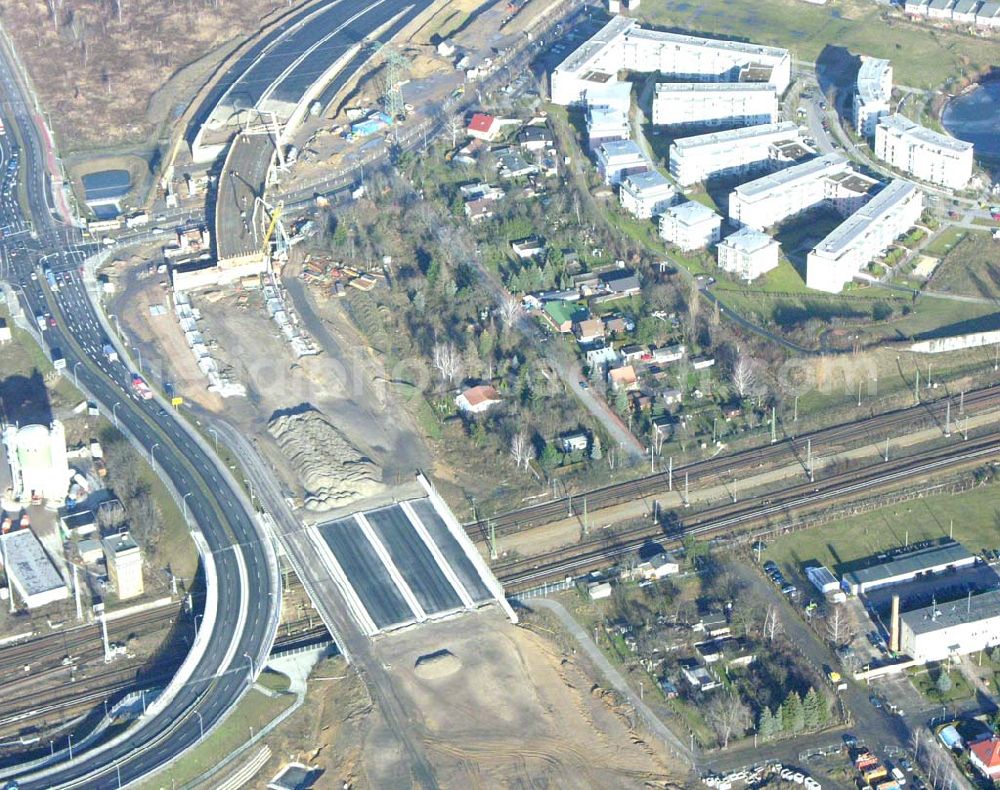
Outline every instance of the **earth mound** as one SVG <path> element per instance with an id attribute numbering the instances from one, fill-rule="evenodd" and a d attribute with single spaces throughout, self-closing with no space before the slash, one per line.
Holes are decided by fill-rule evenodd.
<path id="1" fill-rule="evenodd" d="M 273 419 L 269 425 L 269 431 L 296 472 L 305 490 L 304 505 L 307 510 L 321 512 L 349 505 L 358 500 L 382 491 L 382 470 L 374 461 L 362 454 L 324 414 L 312 408 L 293 414 L 284 414 Z"/>
<path id="2" fill-rule="evenodd" d="M 462 665 L 461 660 L 447 649 L 443 649 L 417 657 L 414 670 L 417 677 L 426 680 L 432 680 L 447 677 L 458 671 Z"/>

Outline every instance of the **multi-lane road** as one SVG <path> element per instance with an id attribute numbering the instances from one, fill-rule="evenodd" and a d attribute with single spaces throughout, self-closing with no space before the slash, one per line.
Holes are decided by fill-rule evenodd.
<path id="1" fill-rule="evenodd" d="M 214 628 L 204 624 L 186 682 L 173 684 L 159 704 L 122 735 L 98 747 L 69 755 L 69 749 L 0 771 L 0 777 L 17 779 L 21 788 L 79 787 L 110 788 L 146 776 L 190 747 L 230 712 L 261 668 L 276 634 L 281 591 L 274 550 L 243 494 L 202 440 L 159 399 L 141 400 L 133 394 L 130 384 L 132 370 L 121 362 L 108 362 L 100 353 L 110 334 L 87 294 L 81 252 L 67 244 L 75 232 L 60 225 L 50 210 L 44 150 L 20 81 L 6 58 L 0 58 L 0 80 L 5 96 L 3 118 L 9 134 L 4 150 L 18 150 L 27 206 L 36 237 L 20 241 L 0 240 L 7 278 L 18 294 L 30 320 L 37 313 L 53 315 L 56 323 L 42 332 L 46 346 L 60 348 L 67 362 L 66 374 L 103 407 L 104 413 L 126 432 L 180 499 L 202 546 L 210 574 L 207 597 L 217 602 Z M 42 263 L 61 275 L 59 292 L 51 292 L 37 272 Z M 18 222 L 14 204 L 3 204 L 3 224 Z"/>

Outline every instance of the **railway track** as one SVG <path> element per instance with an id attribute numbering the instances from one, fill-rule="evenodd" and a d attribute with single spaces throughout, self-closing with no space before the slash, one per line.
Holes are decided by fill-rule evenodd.
<path id="1" fill-rule="evenodd" d="M 166 683 L 173 675 L 176 667 L 166 667 L 161 671 L 143 674 L 141 678 L 137 678 L 137 673 L 142 672 L 142 667 L 110 665 L 94 675 L 71 684 L 62 684 L 57 688 L 49 688 L 44 695 L 44 702 L 36 695 L 10 699 L 0 696 L 3 701 L 0 717 L 0 734 L 15 730 L 14 735 L 40 729 L 40 723 L 53 717 L 61 721 L 105 703 L 113 704 L 128 694 Z M 276 653 L 314 645 L 330 637 L 324 625 L 293 634 L 277 640 L 272 651 Z M 103 654 L 103 648 L 98 645 L 89 657 L 98 658 Z M 59 665 L 51 669 L 66 671 L 66 667 Z"/>
<path id="2" fill-rule="evenodd" d="M 819 452 L 828 455 L 867 441 L 880 445 L 889 437 L 903 435 L 935 426 L 945 428 L 950 400 L 953 429 L 958 427 L 958 399 L 953 397 L 898 410 L 855 422 L 836 426 L 793 437 L 787 436 L 772 445 L 744 450 L 734 454 L 690 463 L 673 469 L 674 486 L 687 475 L 701 485 L 734 479 L 765 470 L 778 463 L 800 462 L 804 464 L 809 443 L 815 456 Z M 670 488 L 669 472 L 658 473 L 550 500 L 465 524 L 465 530 L 475 540 L 487 539 L 491 531 L 498 537 L 563 519 L 583 515 L 585 509 L 590 512 L 661 493 Z M 1000 407 L 1000 387 L 990 387 L 963 394 L 964 413 L 979 412 Z"/>
<path id="3" fill-rule="evenodd" d="M 847 497 L 893 485 L 911 478 L 927 475 L 953 467 L 984 462 L 1000 456 L 1000 431 L 962 442 L 961 451 L 956 453 L 954 448 L 938 448 L 917 458 L 908 458 L 838 474 L 813 482 L 800 483 L 762 498 L 727 504 L 699 511 L 690 518 L 670 523 L 666 529 L 659 524 L 638 525 L 607 538 L 601 538 L 555 551 L 543 558 L 526 558 L 494 566 L 494 572 L 510 594 L 604 566 L 636 550 L 652 538 L 672 544 L 687 536 L 708 537 L 726 534 L 764 520 L 783 520 L 793 512 L 827 506 Z"/>

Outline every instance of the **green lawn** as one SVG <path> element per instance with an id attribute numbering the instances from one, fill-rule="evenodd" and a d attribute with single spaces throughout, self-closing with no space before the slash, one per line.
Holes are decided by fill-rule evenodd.
<path id="1" fill-rule="evenodd" d="M 799 574 L 804 562 L 816 560 L 835 571 L 837 566 L 865 558 L 886 549 L 922 540 L 947 537 L 953 525 L 954 538 L 962 543 L 971 551 L 1000 548 L 1000 490 L 994 485 L 988 485 L 973 491 L 957 495 L 944 494 L 890 506 L 862 515 L 829 523 L 784 536 L 771 542 L 763 553 L 763 559 L 772 559 L 785 569 Z"/>
<path id="2" fill-rule="evenodd" d="M 937 686 L 937 681 L 941 668 L 928 669 L 924 668 L 917 672 L 910 674 L 910 681 L 931 703 L 945 705 L 971 698 L 973 693 L 967 681 L 959 671 L 953 669 L 949 674 L 953 685 L 948 692 L 942 693 Z"/>
<path id="3" fill-rule="evenodd" d="M 993 239 L 990 234 L 973 231 L 964 236 L 946 255 L 933 274 L 930 286 L 932 290 L 952 293 L 991 298 L 1000 298 L 1000 242 Z"/>
<path id="4" fill-rule="evenodd" d="M 937 257 L 944 257 L 959 242 L 967 235 L 968 231 L 960 227 L 952 226 L 944 230 L 921 250 L 925 254 Z"/>
<path id="5" fill-rule="evenodd" d="M 289 695 L 273 699 L 255 690 L 250 690 L 222 725 L 203 742 L 154 777 L 140 784 L 141 790 L 158 790 L 164 787 L 181 787 L 217 764 L 235 751 L 249 739 L 251 730 L 256 733 L 292 704 L 295 696 Z"/>
<path id="6" fill-rule="evenodd" d="M 705 0 L 695 3 L 685 2 L 643 4 L 636 16 L 657 25 L 712 35 L 727 35 L 758 43 L 790 48 L 797 59 L 808 61 L 821 60 L 837 48 L 846 48 L 851 54 L 887 58 L 893 62 L 895 83 L 922 88 L 936 88 L 949 78 L 984 69 L 1000 61 L 1000 41 L 974 37 L 959 31 L 908 21 L 896 12 L 883 20 L 884 8 L 862 0 L 841 0 L 821 7 L 797 0 Z"/>

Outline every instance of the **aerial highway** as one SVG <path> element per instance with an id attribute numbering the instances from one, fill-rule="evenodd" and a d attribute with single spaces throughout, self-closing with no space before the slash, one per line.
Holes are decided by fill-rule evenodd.
<path id="1" fill-rule="evenodd" d="M 20 139 L 20 165 L 28 209 L 36 238 L 16 242 L 14 250 L 2 239 L 5 275 L 18 294 L 30 322 L 36 315 L 51 316 L 41 331 L 46 347 L 60 347 L 67 362 L 66 374 L 103 407 L 103 412 L 128 434 L 180 499 L 202 544 L 204 560 L 215 570 L 208 594 L 217 600 L 216 626 L 195 641 L 200 657 L 185 681 L 122 735 L 92 749 L 62 749 L 0 770 L 0 778 L 16 780 L 21 788 L 81 787 L 110 789 L 148 775 L 184 752 L 226 717 L 258 674 L 274 640 L 280 608 L 281 588 L 274 550 L 242 492 L 201 439 L 159 399 L 137 399 L 130 386 L 132 370 L 123 363 L 105 360 L 99 352 L 108 335 L 88 296 L 82 270 L 82 254 L 66 244 L 76 234 L 62 225 L 50 208 L 45 153 L 19 78 L 6 57 L 0 57 L 0 83 L 5 91 L 4 120 L 9 135 Z M 56 294 L 31 275 L 43 261 L 61 274 L 62 285 Z"/>

